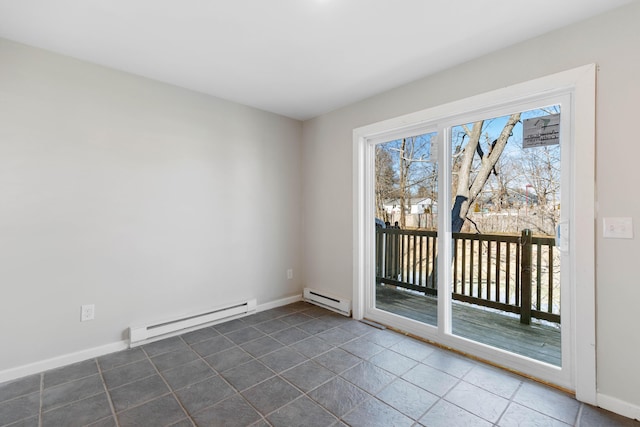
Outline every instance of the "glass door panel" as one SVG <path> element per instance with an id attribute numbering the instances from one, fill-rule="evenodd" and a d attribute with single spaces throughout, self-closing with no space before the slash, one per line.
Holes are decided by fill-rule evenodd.
<path id="1" fill-rule="evenodd" d="M 560 253 L 556 247 L 555 232 L 562 219 L 560 208 L 561 172 L 560 105 L 545 107 L 453 126 L 450 133 L 452 241 L 451 334 L 561 367 L 560 288 Z"/>
<path id="2" fill-rule="evenodd" d="M 376 269 L 375 308 L 431 325 L 437 325 L 437 226 L 438 174 L 436 132 L 417 135 L 377 144 L 375 148 L 375 197 Z"/>

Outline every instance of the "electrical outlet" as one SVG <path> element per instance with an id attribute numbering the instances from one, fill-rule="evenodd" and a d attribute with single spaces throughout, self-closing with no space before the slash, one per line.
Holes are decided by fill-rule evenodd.
<path id="1" fill-rule="evenodd" d="M 286 273 L 287 273 L 287 279 L 291 280 L 292 278 L 293 280 L 293 269 L 288 269 Z"/>
<path id="2" fill-rule="evenodd" d="M 95 315 L 95 307 L 94 303 L 89 305 L 82 305 L 81 308 L 81 322 L 93 320 Z"/>

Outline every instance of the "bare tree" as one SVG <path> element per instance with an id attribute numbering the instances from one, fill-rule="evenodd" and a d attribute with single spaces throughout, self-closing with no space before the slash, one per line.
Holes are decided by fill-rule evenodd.
<path id="1" fill-rule="evenodd" d="M 531 219 L 531 227 L 537 231 L 546 234 L 553 234 L 559 218 L 558 206 L 560 191 L 560 146 L 546 146 L 533 149 L 525 149 L 520 157 L 522 161 L 517 165 L 521 170 L 522 176 L 526 177 L 528 183 L 532 188 L 535 198 L 535 204 L 532 204 L 532 210 L 535 217 Z"/>
<path id="2" fill-rule="evenodd" d="M 492 172 L 497 174 L 495 167 L 512 133 L 513 127 L 520 121 L 520 112 L 509 117 L 498 138 L 491 143 L 485 153 L 480 144 L 484 121 L 475 122 L 470 129 L 464 124 L 465 138 L 469 139 L 465 147 L 459 146 L 455 155 L 456 161 L 452 170 L 456 173 L 455 188 L 455 196 L 452 209 L 452 231 L 457 232 L 461 231 L 470 209 L 480 194 Z M 474 168 L 474 159 L 476 155 L 480 158 L 476 168 Z"/>
<path id="3" fill-rule="evenodd" d="M 405 229 L 406 223 L 406 200 L 409 189 L 407 186 L 407 178 L 412 163 L 411 161 L 411 157 L 406 157 L 407 139 L 403 137 L 399 152 L 399 194 L 400 216 L 400 227 Z"/>
<path id="4" fill-rule="evenodd" d="M 431 160 L 424 158 L 428 151 L 427 147 L 430 143 L 430 138 L 425 138 L 424 135 L 402 138 L 398 149 L 399 159 L 398 163 L 399 175 L 398 191 L 400 210 L 400 227 L 406 228 L 406 212 L 410 204 L 411 197 L 418 195 L 418 189 L 428 183 L 430 179 L 433 180 L 433 164 Z"/>
<path id="5" fill-rule="evenodd" d="M 387 148 L 384 144 L 378 144 L 375 148 L 375 191 L 376 217 L 387 221 L 391 221 L 384 207 L 385 201 L 396 197 L 396 188 L 397 180 L 395 172 L 392 165 L 393 160 L 391 155 Z"/>

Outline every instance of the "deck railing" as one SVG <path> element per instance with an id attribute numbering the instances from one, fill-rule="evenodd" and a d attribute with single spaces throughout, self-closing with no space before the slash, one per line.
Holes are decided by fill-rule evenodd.
<path id="1" fill-rule="evenodd" d="M 545 236 L 533 236 L 530 230 L 523 230 L 521 234 L 489 234 L 453 233 L 452 286 L 452 299 L 513 313 L 519 315 L 522 323 L 530 324 L 531 317 L 560 323 L 559 255 L 555 249 L 555 238 Z M 397 286 L 433 296 L 437 295 L 437 232 L 432 230 L 407 230 L 391 228 L 376 228 L 376 276 L 378 283 Z"/>

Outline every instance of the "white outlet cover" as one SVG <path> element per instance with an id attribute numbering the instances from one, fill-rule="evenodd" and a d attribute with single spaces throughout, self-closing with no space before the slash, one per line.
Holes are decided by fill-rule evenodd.
<path id="1" fill-rule="evenodd" d="M 633 239 L 633 222 L 631 217 L 604 217 L 603 220 L 603 237 L 606 238 L 629 239 Z"/>
<path id="2" fill-rule="evenodd" d="M 94 304 L 91 304 L 87 305 L 82 305 L 81 308 L 81 320 L 82 322 L 86 321 L 93 320 L 95 315 L 95 306 Z"/>

